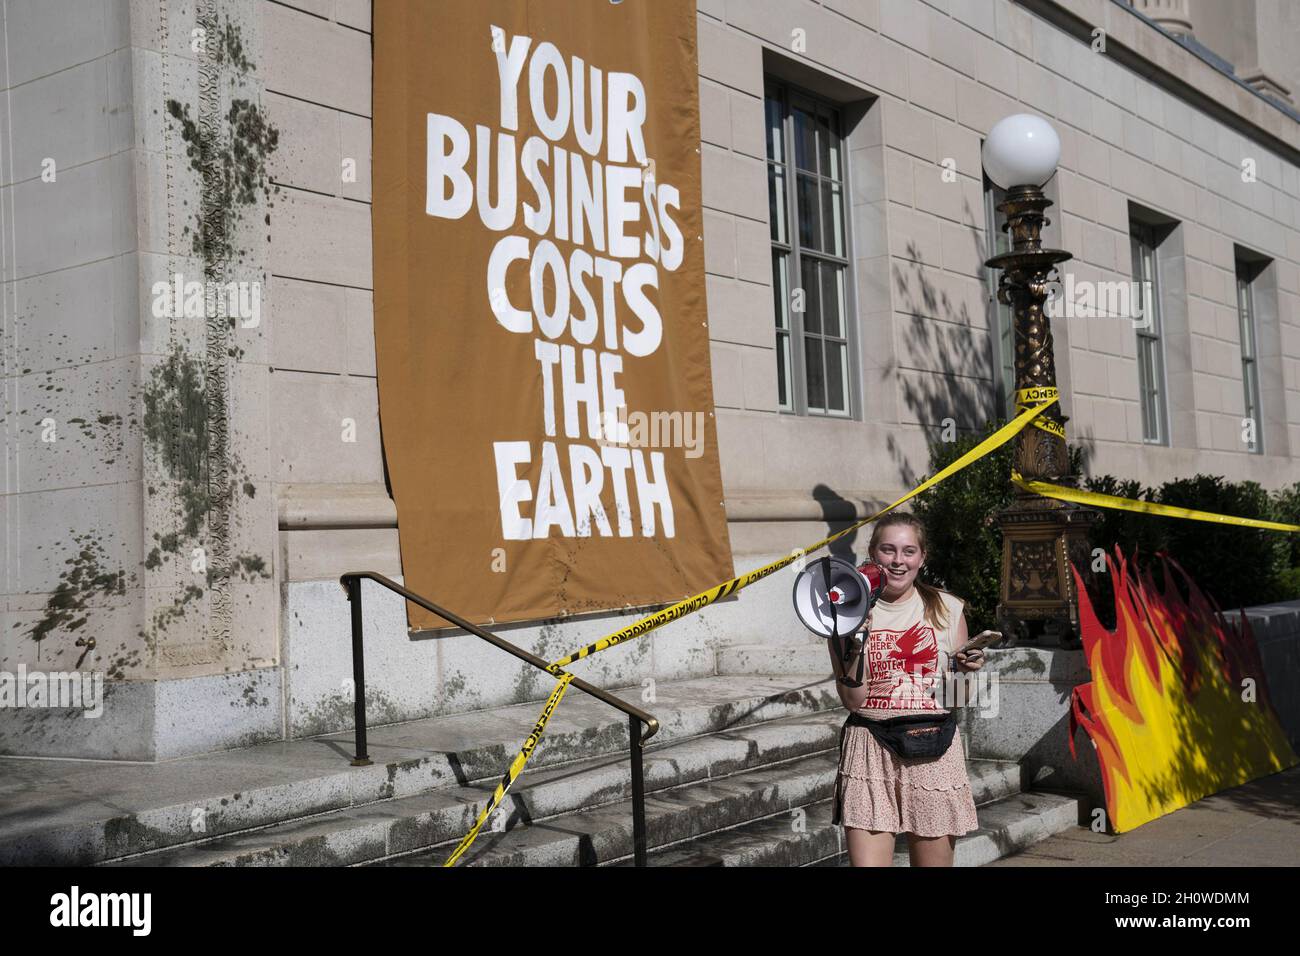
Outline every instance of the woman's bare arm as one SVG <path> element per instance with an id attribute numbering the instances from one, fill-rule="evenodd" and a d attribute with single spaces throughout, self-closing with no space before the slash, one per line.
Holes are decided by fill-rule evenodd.
<path id="1" fill-rule="evenodd" d="M 969 633 L 966 618 L 963 609 L 960 614 L 955 634 L 956 649 L 960 649 L 969 639 Z M 954 656 L 959 668 L 964 658 L 958 658 Z"/>

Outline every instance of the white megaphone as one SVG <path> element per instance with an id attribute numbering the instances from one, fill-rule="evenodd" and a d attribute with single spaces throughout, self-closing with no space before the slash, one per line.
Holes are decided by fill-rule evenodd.
<path id="1" fill-rule="evenodd" d="M 810 630 L 821 637 L 846 636 L 855 633 L 865 621 L 873 605 L 883 591 L 887 578 L 885 570 L 877 564 L 869 563 L 858 566 L 843 558 L 831 556 L 812 561 L 796 578 L 793 593 L 795 611 L 801 622 Z"/>

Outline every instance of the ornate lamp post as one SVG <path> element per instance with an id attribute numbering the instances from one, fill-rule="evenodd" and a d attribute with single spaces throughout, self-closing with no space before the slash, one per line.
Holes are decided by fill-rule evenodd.
<path id="1" fill-rule="evenodd" d="M 1051 326 L 1044 307 L 1058 264 L 1072 258 L 1067 251 L 1041 248 L 1041 232 L 1050 203 L 1041 188 L 1054 174 L 1060 153 L 1060 139 L 1050 124 L 1035 115 L 1019 114 L 1001 119 L 990 132 L 983 149 L 983 163 L 989 179 L 1007 191 L 1006 200 L 996 207 L 1006 215 L 1012 251 L 989 259 L 985 265 L 1002 271 L 997 299 L 1013 308 L 1015 343 L 1014 366 L 1017 405 L 1032 405 L 1057 393 Z M 1072 561 L 1085 575 L 1089 568 L 1088 528 L 1099 516 L 1095 510 L 1017 490 L 1015 501 L 996 518 L 1003 535 L 1003 556 L 998 620 L 1002 632 L 1019 640 L 1076 645 L 1079 631 L 1078 596 L 1071 569 Z M 1072 484 L 1065 438 L 1066 417 L 1057 402 L 1017 436 L 1013 456 L 1016 470 L 1026 479 Z"/>

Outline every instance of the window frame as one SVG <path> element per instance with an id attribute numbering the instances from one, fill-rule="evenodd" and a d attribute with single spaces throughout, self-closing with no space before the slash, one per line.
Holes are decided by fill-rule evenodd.
<path id="1" fill-rule="evenodd" d="M 1133 281 L 1138 284 L 1139 297 L 1146 277 L 1139 263 L 1138 249 L 1141 245 L 1149 252 L 1151 293 L 1149 306 L 1152 314 L 1149 329 L 1135 323 L 1139 401 L 1143 422 L 1143 444 L 1170 447 L 1170 430 L 1168 400 L 1167 367 L 1163 329 L 1161 268 L 1159 252 L 1158 227 L 1144 222 L 1131 220 L 1129 232 Z M 1151 357 L 1152 373 L 1147 373 L 1144 352 L 1144 341 Z M 1155 423 L 1156 437 L 1147 437 L 1147 421 Z M 1149 394 L 1154 394 L 1154 408 L 1149 403 Z M 1153 388 L 1148 380 L 1152 377 L 1156 379 Z"/>
<path id="2" fill-rule="evenodd" d="M 1254 301 L 1254 271 L 1248 263 L 1238 258 L 1235 263 L 1239 336 L 1245 417 L 1254 420 L 1254 441 L 1246 447 L 1249 454 L 1264 454 L 1262 411 L 1259 374 L 1258 337 L 1259 328 Z"/>
<path id="3" fill-rule="evenodd" d="M 990 334 L 994 373 L 995 397 L 998 403 L 999 414 L 1009 420 L 1015 417 L 1015 319 L 1012 307 L 999 301 L 997 295 L 1000 278 L 999 270 L 985 266 L 989 291 L 988 300 L 992 308 L 993 324 Z M 990 180 L 986 173 L 983 177 L 983 191 L 986 230 L 988 235 L 988 259 L 999 254 L 998 237 L 1007 235 L 1000 227 L 1001 214 L 996 209 L 997 204 L 1005 198 L 1006 191 Z M 1006 250 L 1010 252 L 1010 240 L 1008 236 Z"/>
<path id="4" fill-rule="evenodd" d="M 844 105 L 772 74 L 764 74 L 764 109 L 765 173 L 771 178 L 773 168 L 780 168 L 784 182 L 785 242 L 773 237 L 773 223 L 769 222 L 768 248 L 771 256 L 775 355 L 779 370 L 781 361 L 780 338 L 784 333 L 790 343 L 786 353 L 788 402 L 782 405 L 778 385 L 777 410 L 780 414 L 836 420 L 860 420 L 863 414 L 860 380 L 859 337 L 852 222 L 853 211 L 848 138 L 845 130 Z M 828 115 L 837 137 L 842 226 L 842 256 L 805 246 L 800 240 L 801 225 L 798 216 L 798 184 L 801 173 L 795 157 L 794 112 L 796 106 L 817 117 Z M 804 259 L 832 263 L 843 277 L 843 309 L 841 315 L 841 336 L 830 336 L 823 331 L 811 332 L 805 326 L 809 297 L 805 290 L 803 312 L 793 311 L 791 300 L 793 289 L 802 288 Z M 844 352 L 843 411 L 809 406 L 806 349 L 809 336 L 823 343 L 831 339 L 842 344 Z M 780 105 L 781 160 L 773 160 L 769 146 L 768 100 L 774 100 Z M 777 279 L 776 255 L 786 255 L 784 302 Z M 821 171 L 819 154 L 816 183 L 836 182 Z M 777 323 L 778 307 L 788 326 L 783 331 Z M 823 387 L 827 379 L 823 344 Z M 823 223 L 819 188 L 819 223 Z M 773 207 L 769 195 L 769 217 Z"/>

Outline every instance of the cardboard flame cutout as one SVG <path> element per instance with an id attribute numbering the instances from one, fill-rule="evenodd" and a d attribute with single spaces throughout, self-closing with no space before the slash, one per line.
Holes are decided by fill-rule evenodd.
<path id="1" fill-rule="evenodd" d="M 1107 558 L 1115 595 L 1116 631 L 1107 631 L 1099 621 L 1077 569 L 1074 573 L 1080 597 L 1081 640 L 1092 678 L 1072 691 L 1069 748 L 1074 755 L 1074 731 L 1080 724 L 1095 744 L 1103 780 L 1107 810 L 1114 832 L 1125 832 L 1203 797 L 1300 763 L 1289 743 L 1270 700 L 1257 646 L 1245 614 L 1235 628 L 1174 560 L 1161 558 L 1165 588 L 1158 587 L 1147 569 L 1130 568 L 1117 547 L 1116 563 Z M 1185 601 L 1174 582 L 1174 573 L 1183 581 L 1190 596 Z M 1242 682 L 1253 680 L 1255 698 L 1251 700 Z"/>

